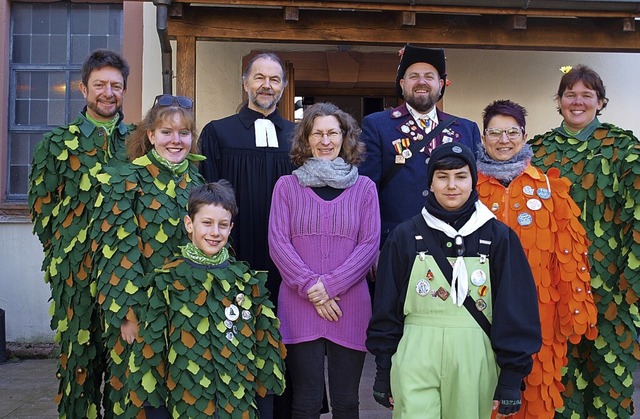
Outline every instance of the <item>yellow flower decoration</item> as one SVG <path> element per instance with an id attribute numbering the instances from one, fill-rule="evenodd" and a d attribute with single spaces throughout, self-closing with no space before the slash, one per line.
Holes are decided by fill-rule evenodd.
<path id="1" fill-rule="evenodd" d="M 563 66 L 558 69 L 564 74 L 568 74 L 567 73 L 572 70 L 572 66 Z"/>

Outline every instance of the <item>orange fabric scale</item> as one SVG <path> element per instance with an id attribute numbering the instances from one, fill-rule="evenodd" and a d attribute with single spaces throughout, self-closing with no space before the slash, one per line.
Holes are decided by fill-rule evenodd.
<path id="1" fill-rule="evenodd" d="M 517 234 L 527 255 L 536 283 L 542 332 L 542 346 L 540 352 L 534 355 L 532 372 L 525 378 L 526 384 L 520 411 L 511 418 L 553 418 L 555 409 L 563 406 L 562 394 L 561 369 L 566 363 L 567 342 L 578 343 L 583 337 L 592 340 L 597 336 L 596 319 L 596 309 L 591 292 L 589 264 L 586 255 L 588 244 L 586 233 L 579 220 L 580 210 L 570 198 L 568 180 L 558 177 L 557 171 L 550 171 L 547 178 L 542 171 L 530 166 L 506 188 L 498 181 L 480 173 L 477 188 L 481 201 L 491 209 L 498 219 L 511 227 Z"/>

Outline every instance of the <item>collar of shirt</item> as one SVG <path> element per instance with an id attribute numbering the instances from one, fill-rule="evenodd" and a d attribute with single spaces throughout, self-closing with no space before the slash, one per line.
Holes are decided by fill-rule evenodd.
<path id="1" fill-rule="evenodd" d="M 419 124 L 421 118 L 422 119 L 427 118 L 436 123 L 437 125 L 438 121 L 438 120 L 436 108 L 435 105 L 432 110 L 426 114 L 422 114 L 413 108 L 408 104 L 406 104 L 407 108 L 409 112 L 412 116 L 414 118 L 415 122 Z"/>

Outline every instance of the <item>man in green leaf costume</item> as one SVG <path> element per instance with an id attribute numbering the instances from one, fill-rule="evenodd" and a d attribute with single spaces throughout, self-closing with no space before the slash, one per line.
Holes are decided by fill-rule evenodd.
<path id="1" fill-rule="evenodd" d="M 640 144 L 632 132 L 599 121 L 597 117 L 608 102 L 600 75 L 588 67 L 580 65 L 569 69 L 562 77 L 556 97 L 559 113 L 564 117 L 561 126 L 534 138 L 531 144 L 535 153 L 532 164 L 542 168 L 557 167 L 565 177 L 572 181 L 571 196 L 582 209 L 581 220 L 591 242 L 588 253 L 591 269 L 591 283 L 598 312 L 597 323 L 599 334 L 595 341 L 583 340 L 577 345 L 569 345 L 567 373 L 563 377 L 565 406 L 555 417 L 570 418 L 630 418 L 633 413 L 632 395 L 634 390 L 633 375 L 640 355 L 636 327 L 640 325 L 637 303 L 640 287 Z"/>
<path id="2" fill-rule="evenodd" d="M 189 240 L 180 220 L 184 217 L 190 188 L 204 183 L 195 163 L 204 158 L 197 154 L 197 137 L 191 99 L 183 96 L 159 95 L 153 106 L 127 141 L 127 153 L 131 162 L 120 167 L 108 167 L 100 177 L 101 191 L 96 203 L 95 218 L 91 236 L 94 250 L 94 275 L 97 281 L 98 302 L 102 308 L 105 324 L 105 347 L 108 354 L 108 380 L 112 388 L 110 395 L 113 409 L 104 416 L 130 417 L 143 416 L 142 401 L 134 396 L 136 389 L 129 378 L 133 343 L 137 335 L 141 309 L 146 303 L 146 292 L 143 283 L 144 275 L 160 267 L 179 251 L 178 246 L 186 244 Z"/>
<path id="3" fill-rule="evenodd" d="M 60 418 L 94 418 L 100 416 L 102 394 L 100 389 L 105 365 L 95 286 L 91 276 L 91 249 L 88 235 L 96 198 L 97 176 L 106 164 L 125 160 L 124 139 L 134 127 L 123 123 L 122 104 L 127 85 L 129 66 L 117 53 L 109 50 L 96 50 L 84 61 L 80 89 L 87 103 L 76 119 L 68 125 L 59 127 L 46 134 L 35 149 L 31 168 L 28 201 L 34 230 L 43 246 L 45 256 L 42 267 L 52 292 L 51 327 L 56 331 L 55 340 L 60 346 L 57 376 L 60 381 L 57 398 Z"/>
<path id="4" fill-rule="evenodd" d="M 250 270 L 247 262 L 241 262 L 230 256 L 226 246 L 237 210 L 234 192 L 229 182 L 221 180 L 192 189 L 184 222 L 192 241 L 181 248 L 181 254 L 149 276 L 148 306 L 142 315 L 141 339 L 135 343 L 141 348 L 134 350 L 135 359 L 129 379 L 133 382 L 137 397 L 147 403 L 147 413 L 159 408 L 175 418 L 257 418 L 256 395 L 264 396 L 267 392 L 282 393 L 284 389 L 284 348 L 279 331 L 280 321 L 276 318 L 266 285 L 266 273 Z"/>

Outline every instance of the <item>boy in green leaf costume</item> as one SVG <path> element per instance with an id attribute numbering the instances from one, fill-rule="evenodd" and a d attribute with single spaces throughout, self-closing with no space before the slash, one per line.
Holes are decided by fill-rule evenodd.
<path id="1" fill-rule="evenodd" d="M 189 240 L 181 221 L 185 214 L 189 190 L 204 183 L 194 162 L 204 159 L 194 153 L 197 149 L 197 138 L 191 98 L 160 95 L 156 99 L 152 108 L 127 141 L 127 153 L 132 162 L 117 168 L 108 167 L 100 177 L 101 191 L 96 203 L 95 219 L 92 231 L 92 245 L 95 251 L 94 272 L 97 282 L 97 292 L 105 323 L 105 346 L 108 353 L 108 379 L 112 389 L 111 393 L 112 409 L 104 415 L 130 418 L 144 415 L 142 401 L 135 398 L 135 390 L 129 377 L 134 338 L 137 334 L 141 308 L 147 304 L 143 280 L 144 276 L 165 263 Z"/>
<path id="2" fill-rule="evenodd" d="M 80 89 L 86 101 L 86 106 L 72 123 L 47 132 L 35 148 L 31 169 L 28 202 L 35 233 L 43 245 L 45 255 L 42 267 L 51 289 L 51 328 L 56 331 L 55 340 L 60 346 L 57 373 L 59 387 L 56 399 L 60 418 L 94 418 L 99 416 L 102 408 L 102 386 L 105 361 L 102 340 L 102 330 L 96 298 L 96 283 L 91 274 L 92 252 L 90 248 L 89 231 L 97 195 L 98 175 L 106 164 L 116 165 L 125 160 L 125 138 L 134 127 L 124 123 L 121 110 L 130 66 L 116 53 L 109 50 L 96 50 L 84 61 Z M 110 410 L 106 396 L 104 410 Z M 105 394 L 109 392 L 109 386 L 105 385 Z"/>
<path id="3" fill-rule="evenodd" d="M 270 392 L 281 394 L 284 389 L 284 348 L 279 331 L 279 321 L 275 315 L 266 285 L 266 273 L 250 270 L 249 266 L 229 255 L 226 245 L 237 210 L 233 189 L 225 179 L 192 189 L 189 197 L 188 214 L 183 221 L 192 241 L 180 248 L 180 254 L 149 276 L 148 305 L 142 312 L 140 336 L 135 343 L 141 347 L 133 352 L 135 356 L 129 378 L 136 389 L 136 397 L 146 402 L 147 417 L 158 417 L 158 408 L 163 411 L 165 406 L 170 416 L 177 418 L 258 418 L 255 396 Z"/>

